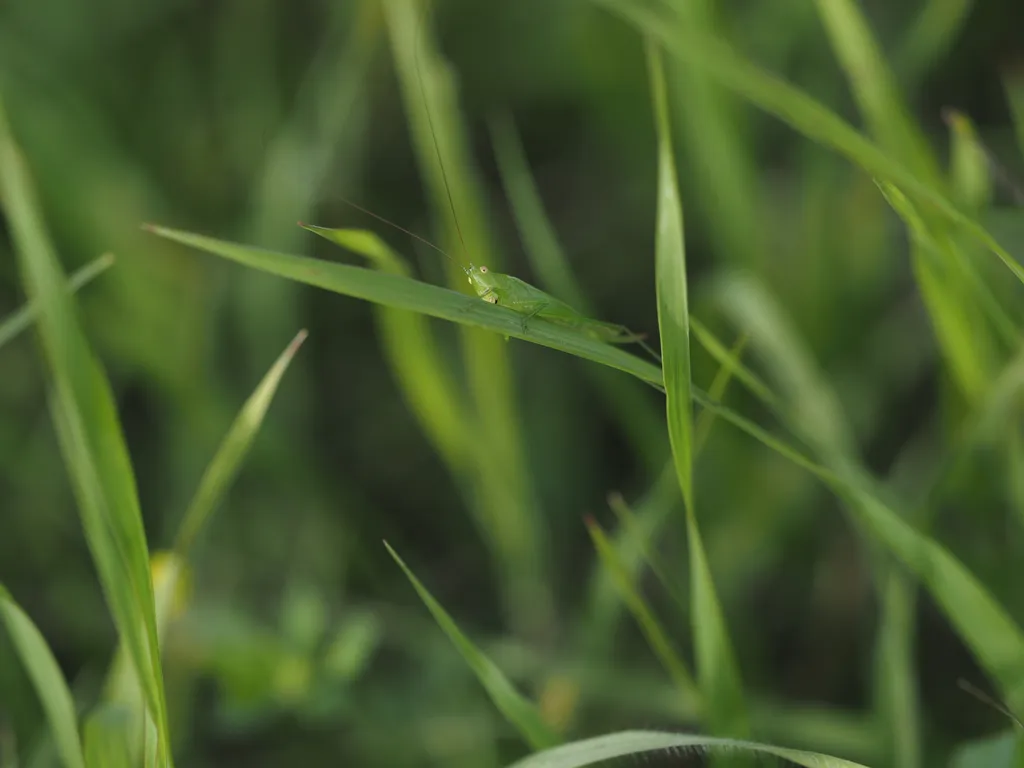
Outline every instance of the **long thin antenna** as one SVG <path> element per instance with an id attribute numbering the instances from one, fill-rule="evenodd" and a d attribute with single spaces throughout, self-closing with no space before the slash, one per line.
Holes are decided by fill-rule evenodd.
<path id="1" fill-rule="evenodd" d="M 421 37 L 425 28 L 425 21 L 427 10 L 419 20 L 419 28 L 416 35 L 414 56 L 416 63 L 416 70 L 424 108 L 427 118 L 435 151 L 441 172 L 445 189 L 458 236 L 464 256 L 469 256 L 458 219 L 450 187 L 435 130 L 426 94 L 421 66 Z"/>
<path id="2" fill-rule="evenodd" d="M 1018 717 L 1004 705 L 994 699 L 961 677 L 957 682 L 960 688 L 1007 717 L 1020 729 L 1024 729 L 1024 725 Z"/>
<path id="3" fill-rule="evenodd" d="M 431 248 L 441 253 L 456 263 L 466 271 L 466 267 L 444 250 L 424 237 L 393 222 L 339 195 L 331 195 L 342 202 L 412 237 Z"/>

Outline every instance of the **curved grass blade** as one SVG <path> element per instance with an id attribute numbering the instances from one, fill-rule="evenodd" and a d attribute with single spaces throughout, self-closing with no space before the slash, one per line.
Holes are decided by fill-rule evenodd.
<path id="1" fill-rule="evenodd" d="M 30 303 L 11 314 L 0 322 L 0 348 L 6 344 L 30 326 L 35 319 L 37 313 L 34 305 Z M 74 293 L 89 283 L 113 265 L 115 260 L 114 255 L 109 253 L 103 255 L 76 271 L 68 281 L 67 288 L 69 292 Z"/>
<path id="2" fill-rule="evenodd" d="M 592 520 L 587 520 L 587 527 L 600 560 L 618 588 L 622 600 L 632 613 L 652 650 L 665 669 L 673 683 L 682 695 L 691 702 L 702 702 L 702 696 L 685 662 L 673 646 L 668 633 L 661 625 L 654 613 L 637 589 L 634 578 L 601 527 Z"/>
<path id="3" fill-rule="evenodd" d="M 578 332 L 548 323 L 531 321 L 525 332 L 522 328 L 522 315 L 463 294 L 426 283 L 373 270 L 295 255 L 274 252 L 148 224 L 147 229 L 155 234 L 263 271 L 320 288 L 394 308 L 407 310 L 529 341 L 597 362 L 633 375 L 657 386 L 661 385 L 660 369 L 650 363 L 613 346 L 596 341 Z"/>
<path id="4" fill-rule="evenodd" d="M 964 25 L 975 0 L 926 0 L 908 29 L 895 55 L 895 67 L 904 81 L 916 84 L 947 51 Z"/>
<path id="5" fill-rule="evenodd" d="M 710 753 L 747 754 L 779 757 L 808 768 L 867 768 L 861 764 L 821 754 L 732 739 L 715 738 L 695 735 L 650 731 L 624 731 L 566 744 L 526 758 L 513 764 L 508 768 L 580 768 L 620 757 L 653 753 L 677 755 Z"/>
<path id="6" fill-rule="evenodd" d="M 841 65 L 852 88 L 860 110 L 876 139 L 883 148 L 934 189 L 941 190 L 944 186 L 937 161 L 923 134 L 914 121 L 863 14 L 853 0 L 816 0 L 816 7 Z"/>
<path id="7" fill-rule="evenodd" d="M 406 575 L 440 627 L 450 639 L 485 689 L 496 707 L 532 748 L 543 749 L 559 743 L 560 739 L 546 724 L 535 706 L 518 692 L 499 669 L 464 635 L 447 612 L 433 597 L 393 549 L 385 542 L 387 550 Z"/>
<path id="8" fill-rule="evenodd" d="M 654 12 L 647 3 L 630 0 L 591 0 L 615 13 L 664 46 L 666 50 L 689 66 L 705 71 L 710 77 L 770 114 L 774 115 L 810 139 L 842 154 L 873 176 L 895 184 L 974 237 L 994 254 L 1024 283 L 1024 267 L 1012 256 L 975 220 L 962 212 L 940 192 L 920 179 L 903 165 L 897 162 L 834 113 L 787 82 L 761 69 L 737 54 L 728 44 L 695 27 L 674 23 L 661 12 Z"/>
<path id="9" fill-rule="evenodd" d="M 66 288 L 66 279 L 47 236 L 25 161 L 9 133 L 4 116 L 0 110 L 0 193 L 12 228 L 26 294 L 38 307 L 37 327 L 53 390 L 51 405 L 62 452 L 70 474 L 90 550 L 121 641 L 125 644 L 145 696 L 146 705 L 157 723 L 160 763 L 171 765 L 170 744 L 147 542 L 142 522 L 132 467 L 120 426 L 112 390 L 79 325 Z"/>
<path id="10" fill-rule="evenodd" d="M 693 483 L 693 429 L 688 298 L 682 207 L 678 189 L 668 116 L 668 101 L 660 55 L 655 43 L 648 41 L 647 49 L 658 142 L 658 201 L 656 239 L 656 280 L 659 323 L 667 403 L 667 418 L 671 449 L 684 501 L 689 545 L 692 617 L 697 670 L 708 727 L 718 735 L 746 735 L 748 728 L 740 676 L 704 549 L 696 517 Z"/>
<path id="11" fill-rule="evenodd" d="M 174 554 L 183 561 L 187 558 L 196 538 L 219 503 L 237 474 L 261 425 L 279 384 L 290 363 L 307 336 L 307 332 L 303 329 L 294 338 L 275 362 L 246 402 L 222 441 L 213 459 L 208 466 L 186 513 L 176 539 Z"/>
<path id="12" fill-rule="evenodd" d="M 4 586 L 0 584 L 0 619 L 6 627 L 8 633 L 26 671 L 33 684 L 49 723 L 60 759 L 66 768 L 86 768 L 77 723 L 77 718 L 73 698 L 57 662 L 41 633 L 29 617 L 17 604 Z"/>
<path id="13" fill-rule="evenodd" d="M 90 768 L 133 768 L 139 761 L 132 761 L 129 746 L 138 731 L 133 730 L 134 719 L 128 707 L 115 704 L 101 704 L 97 709 L 90 713 L 83 727 L 86 765 Z"/>

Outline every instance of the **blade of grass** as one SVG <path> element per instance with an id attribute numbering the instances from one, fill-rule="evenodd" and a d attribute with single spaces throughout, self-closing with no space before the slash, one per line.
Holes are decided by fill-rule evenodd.
<path id="1" fill-rule="evenodd" d="M 957 250 L 957 246 L 946 233 L 933 229 L 906 196 L 896 187 L 881 182 L 880 188 L 885 198 L 905 222 L 910 236 L 914 268 L 944 355 L 959 387 L 970 403 L 975 404 L 993 377 L 999 354 L 996 343 L 979 312 L 987 310 L 988 318 L 1007 344 L 1015 344 L 1019 335 L 1014 325 L 976 273 Z M 972 287 L 980 302 L 974 302 L 967 291 Z"/>
<path id="2" fill-rule="evenodd" d="M 742 753 L 779 757 L 807 768 L 867 768 L 861 764 L 821 754 L 732 739 L 715 738 L 696 735 L 649 731 L 624 731 L 566 744 L 526 758 L 513 764 L 508 768 L 579 768 L 616 758 L 653 752 L 673 756 L 709 753 L 737 754 Z"/>
<path id="3" fill-rule="evenodd" d="M 187 599 L 189 571 L 187 561 L 196 540 L 236 475 L 258 431 L 284 373 L 307 335 L 303 329 L 292 341 L 269 370 L 241 410 L 206 469 L 177 534 L 174 552 L 154 554 L 151 563 L 155 597 L 157 629 L 161 644 L 172 616 L 180 614 Z M 144 710 L 143 695 L 122 644 L 108 673 L 103 706 L 131 721 L 124 729 L 124 750 L 133 764 L 142 757 L 143 742 L 142 731 L 152 725 Z M 107 726 L 99 726 L 98 739 L 106 739 Z"/>
<path id="4" fill-rule="evenodd" d="M 215 455 L 205 471 L 179 529 L 174 547 L 176 556 L 182 560 L 187 560 L 196 539 L 215 509 L 219 505 L 238 472 L 257 434 L 283 376 L 295 355 L 307 336 L 307 332 L 303 329 L 294 338 L 271 367 L 241 410 L 222 441 Z"/>
<path id="5" fill-rule="evenodd" d="M 965 23 L 974 0 L 927 0 L 920 9 L 905 34 L 895 54 L 895 68 L 905 83 L 917 84 L 950 48 Z"/>
<path id="6" fill-rule="evenodd" d="M 622 561 L 615 547 L 598 524 L 588 519 L 586 524 L 599 558 L 616 585 L 622 600 L 633 615 L 653 652 L 682 696 L 700 711 L 703 711 L 702 696 L 685 662 L 674 648 L 667 631 L 663 628 L 652 610 L 637 589 L 634 578 Z"/>
<path id="7" fill-rule="evenodd" d="M 577 332 L 547 323 L 531 322 L 524 333 L 522 326 L 522 316 L 510 310 L 437 286 L 372 270 L 294 255 L 277 253 L 157 226 L 147 226 L 155 234 L 242 264 L 306 284 L 391 307 L 408 310 L 466 325 L 471 325 L 504 335 L 530 341 L 630 373 L 647 382 L 661 386 L 660 370 L 654 365 L 610 345 L 596 342 Z"/>
<path id="8" fill-rule="evenodd" d="M 689 547 L 692 615 L 696 662 L 707 723 L 712 732 L 721 735 L 745 735 L 748 730 L 740 676 L 704 549 L 696 518 L 693 482 L 693 431 L 688 301 L 682 206 L 678 190 L 669 123 L 669 106 L 660 53 L 655 43 L 648 41 L 647 49 L 658 142 L 658 202 L 656 236 L 656 281 L 659 323 L 667 403 L 667 421 L 673 457 L 684 501 Z"/>
<path id="9" fill-rule="evenodd" d="M 844 155 L 873 176 L 895 184 L 974 237 L 996 255 L 1020 280 L 1024 282 L 1024 268 L 974 219 L 958 210 L 943 194 L 918 178 L 824 106 L 783 80 L 762 70 L 737 54 L 725 43 L 700 30 L 665 18 L 665 12 L 655 12 L 645 3 L 622 0 L 591 0 L 620 16 L 657 41 L 687 65 L 704 71 L 715 80 L 765 111 L 774 115 L 807 137 Z"/>
<path id="10" fill-rule="evenodd" d="M 86 768 L 77 723 L 77 718 L 73 698 L 57 662 L 44 638 L 30 618 L 17 604 L 4 586 L 0 584 L 0 618 L 5 626 L 15 649 L 32 682 L 44 711 L 54 738 L 58 755 L 66 768 Z"/>
<path id="11" fill-rule="evenodd" d="M 943 117 L 950 130 L 951 145 L 950 152 L 950 166 L 951 186 L 955 200 L 967 210 L 982 211 L 992 202 L 993 182 L 989 155 L 979 140 L 976 129 L 966 115 L 950 108 L 944 112 Z"/>
<path id="12" fill-rule="evenodd" d="M 518 692 L 499 669 L 465 636 L 451 617 L 433 597 L 394 550 L 384 541 L 389 553 L 403 571 L 428 609 L 485 689 L 496 707 L 532 748 L 543 749 L 559 743 L 560 739 L 546 724 L 535 706 Z"/>
<path id="13" fill-rule="evenodd" d="M 133 718 L 130 709 L 119 705 L 103 704 L 91 713 L 85 723 L 84 730 L 85 757 L 88 768 L 133 768 L 139 761 L 132 761 L 128 745 L 134 737 L 132 728 Z"/>
<path id="14" fill-rule="evenodd" d="M 880 146 L 923 181 L 936 190 L 943 190 L 943 184 L 938 164 L 923 134 L 913 120 L 866 20 L 857 5 L 850 0 L 816 0 L 816 7 L 856 98 L 860 110 Z"/>
<path id="15" fill-rule="evenodd" d="M 11 314 L 0 322 L 0 348 L 31 326 L 37 315 L 35 306 L 30 303 Z M 68 281 L 67 289 L 70 293 L 74 293 L 88 284 L 114 264 L 114 255 L 109 253 L 103 255 L 76 271 Z"/>
<path id="16" fill-rule="evenodd" d="M 39 307 L 37 325 L 42 348 L 52 379 L 53 395 L 51 403 L 62 452 L 71 475 L 87 540 L 120 637 L 124 643 L 158 727 L 160 763 L 171 766 L 170 743 L 147 545 L 132 468 L 118 419 L 111 387 L 84 336 L 67 293 L 65 277 L 46 234 L 27 167 L 8 130 L 5 116 L 0 108 L 0 193 L 12 230 L 27 297 Z"/>
<path id="17" fill-rule="evenodd" d="M 764 249 L 757 197 L 759 182 L 750 146 L 742 135 L 747 105 L 736 103 L 735 97 L 703 72 L 673 59 L 668 65 L 667 86 L 675 97 L 671 100 L 673 125 L 678 128 L 683 154 L 683 164 L 693 185 L 693 198 L 701 220 L 707 222 L 708 230 L 718 255 L 727 262 L 753 269 L 763 267 Z M 714 0 L 689 0 L 674 6 L 679 16 L 675 23 L 713 35 L 722 5 Z"/>

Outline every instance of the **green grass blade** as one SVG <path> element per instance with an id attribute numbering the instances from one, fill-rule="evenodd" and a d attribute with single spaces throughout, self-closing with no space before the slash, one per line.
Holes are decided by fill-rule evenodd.
<path id="1" fill-rule="evenodd" d="M 821 754 L 732 739 L 714 738 L 696 735 L 649 731 L 624 731 L 566 744 L 516 762 L 508 768 L 579 768 L 621 757 L 651 753 L 673 756 L 708 753 L 715 754 L 748 754 L 779 757 L 806 768 L 867 768 L 861 764 Z"/>
<path id="2" fill-rule="evenodd" d="M 663 628 L 652 610 L 637 589 L 634 578 L 620 558 L 618 552 L 601 527 L 591 520 L 587 520 L 587 527 L 600 560 L 619 590 L 622 600 L 633 615 L 652 650 L 681 694 L 691 701 L 702 702 L 702 696 L 685 662 L 673 646 L 668 632 Z"/>
<path id="3" fill-rule="evenodd" d="M 726 262 L 754 269 L 762 266 L 765 253 L 762 224 L 758 208 L 759 177 L 752 154 L 752 145 L 744 135 L 747 106 L 735 103 L 735 98 L 705 73 L 673 60 L 667 63 L 668 86 L 673 98 L 672 122 L 679 132 L 685 168 L 694 192 L 692 205 L 696 207 L 701 220 L 706 222 L 717 254 Z M 713 35 L 718 16 L 724 16 L 722 5 L 714 0 L 689 0 L 674 6 L 678 14 L 677 24 Z"/>
<path id="4" fill-rule="evenodd" d="M 129 745 L 136 735 L 132 730 L 134 719 L 129 709 L 120 705 L 102 704 L 90 714 L 83 727 L 85 750 L 85 758 L 88 768 L 132 768 L 139 763 L 131 759 Z"/>
<path id="5" fill-rule="evenodd" d="M 662 472 L 649 490 L 635 505 L 635 525 L 619 529 L 612 545 L 617 559 L 631 583 L 639 582 L 648 541 L 653 540 L 679 506 L 681 495 L 674 465 L 670 459 L 665 465 Z M 599 563 L 591 574 L 587 608 L 588 619 L 581 632 L 583 645 L 591 656 L 603 662 L 609 658 L 617 624 L 624 604 L 619 595 L 623 592 L 613 571 Z"/>
<path id="6" fill-rule="evenodd" d="M 385 352 L 407 402 L 429 438 L 433 442 L 453 473 L 462 476 L 470 467 L 470 458 L 467 454 L 471 434 L 467 434 L 467 416 L 457 384 L 444 364 L 427 320 L 421 314 L 380 306 L 378 316 L 383 332 Z M 381 271 L 407 278 L 411 278 L 411 272 L 405 262 L 381 240 L 371 233 L 359 230 L 333 229 L 303 225 L 308 230 L 368 259 Z"/>
<path id="7" fill-rule="evenodd" d="M 959 386 L 970 402 L 976 402 L 992 380 L 999 354 L 991 329 L 996 329 L 1007 344 L 1015 345 L 1020 334 L 958 246 L 944 231 L 934 229 L 904 194 L 892 185 L 881 183 L 879 187 L 888 202 L 904 221 L 910 235 L 913 265 L 944 356 Z M 993 326 L 988 327 L 981 312 L 986 312 Z"/>
<path id="8" fill-rule="evenodd" d="M 536 707 L 516 690 L 501 671 L 464 635 L 455 622 L 445 610 L 433 597 L 393 549 L 385 541 L 385 547 L 406 575 L 438 624 L 456 647 L 458 651 L 485 689 L 496 707 L 532 748 L 543 749 L 559 743 L 560 739 L 545 723 Z"/>
<path id="9" fill-rule="evenodd" d="M 532 322 L 522 331 L 522 316 L 510 310 L 437 286 L 372 270 L 294 255 L 273 252 L 161 227 L 149 226 L 150 232 L 266 272 L 345 295 L 400 309 L 408 310 L 466 325 L 471 325 L 504 335 L 530 341 L 618 369 L 655 385 L 661 385 L 660 368 L 611 345 L 594 341 L 577 332 L 544 322 Z"/>
<path id="10" fill-rule="evenodd" d="M 220 503 L 241 466 L 258 431 L 284 374 L 307 335 L 303 329 L 295 337 L 269 370 L 240 411 L 203 475 L 198 488 L 185 515 L 176 539 L 175 550 L 178 557 L 186 560 L 196 539 L 214 510 Z"/>
<path id="11" fill-rule="evenodd" d="M 531 265 L 539 277 L 542 288 L 589 317 L 599 316 L 587 300 L 574 275 L 552 225 L 546 214 L 538 191 L 529 169 L 521 142 L 510 116 L 504 115 L 491 120 L 491 135 L 500 175 Z M 623 380 L 604 370 L 589 368 L 598 391 L 617 418 L 625 434 L 629 436 L 635 452 L 645 457 L 648 468 L 653 472 L 659 471 L 667 453 L 661 415 L 634 383 Z"/>
<path id="12" fill-rule="evenodd" d="M 975 220 L 963 213 L 940 192 L 921 180 L 903 165 L 897 162 L 834 113 L 785 81 L 762 70 L 736 53 L 725 43 L 695 28 L 665 18 L 665 13 L 654 12 L 647 3 L 623 0 L 592 0 L 614 12 L 663 45 L 666 50 L 689 66 L 705 71 L 712 78 L 768 113 L 774 115 L 810 139 L 834 150 L 851 160 L 872 176 L 894 183 L 975 238 L 998 257 L 1023 282 L 1024 268 Z"/>
<path id="13" fill-rule="evenodd" d="M 11 314 L 0 322 L 0 347 L 2 347 L 30 326 L 36 317 L 36 308 L 30 303 Z M 104 254 L 75 272 L 69 280 L 67 287 L 69 292 L 74 293 L 89 283 L 113 265 L 115 260 L 113 254 Z"/>
<path id="14" fill-rule="evenodd" d="M 895 54 L 895 68 L 906 82 L 917 83 L 948 50 L 967 19 L 975 0 L 926 0 L 908 29 Z"/>
<path id="15" fill-rule="evenodd" d="M 942 180 L 936 160 L 924 136 L 912 119 L 895 81 L 860 9 L 853 0 L 815 0 L 818 11 L 836 53 L 849 81 L 861 112 L 879 144 L 894 158 L 899 160 L 919 178 L 935 189 L 941 189 Z"/>
<path id="16" fill-rule="evenodd" d="M 27 297 L 38 306 L 37 328 L 53 386 L 52 409 L 64 458 L 70 472 L 86 537 L 121 640 L 125 643 L 146 698 L 146 704 L 157 722 L 161 763 L 171 765 L 170 746 L 147 543 L 141 517 L 133 472 L 119 421 L 111 388 L 79 325 L 67 291 L 65 277 L 46 233 L 25 162 L 9 133 L 3 116 L 0 112 L 0 190 L 12 231 Z"/>
<path id="17" fill-rule="evenodd" d="M 950 153 L 950 166 L 951 186 L 955 200 L 967 210 L 982 211 L 991 203 L 993 191 L 993 181 L 988 153 L 979 140 L 976 129 L 966 115 L 955 110 L 949 110 L 944 113 L 944 118 L 950 129 L 951 144 Z"/>
<path id="18" fill-rule="evenodd" d="M 667 396 L 667 413 L 669 436 L 678 478 L 687 510 L 692 513 L 694 502 L 692 471 L 692 428 L 690 338 L 688 300 L 682 205 L 679 195 L 668 115 L 668 102 L 664 75 L 659 52 L 653 43 L 648 43 L 648 60 L 658 139 L 658 180 L 656 238 L 656 288 L 664 377 Z"/>
<path id="19" fill-rule="evenodd" d="M 54 738 L 58 754 L 65 768 L 85 768 L 85 762 L 78 730 L 76 713 L 73 698 L 57 662 L 41 633 L 32 621 L 17 604 L 4 586 L 0 585 L 0 617 L 38 695 Z"/>
<path id="20" fill-rule="evenodd" d="M 685 506 L 689 546 L 692 616 L 697 670 L 709 728 L 718 735 L 745 735 L 748 730 L 740 676 L 704 549 L 696 517 L 693 483 L 693 422 L 692 411 L 689 319 L 682 205 L 679 195 L 668 115 L 668 100 L 659 51 L 653 43 L 648 43 L 648 59 L 658 138 L 658 203 L 656 237 L 656 274 L 658 313 L 667 401 L 667 419 L 671 447 Z"/>

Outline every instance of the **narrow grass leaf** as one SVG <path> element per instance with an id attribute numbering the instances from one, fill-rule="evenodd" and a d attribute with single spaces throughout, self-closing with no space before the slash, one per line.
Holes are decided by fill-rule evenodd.
<path id="1" fill-rule="evenodd" d="M 915 84 L 939 61 L 952 45 L 963 26 L 975 0 L 927 0 L 919 8 L 895 53 L 895 68 L 905 82 Z"/>
<path id="2" fill-rule="evenodd" d="M 950 130 L 951 145 L 950 152 L 950 171 L 952 192 L 955 200 L 968 210 L 981 211 L 991 203 L 993 189 L 993 181 L 988 153 L 979 140 L 976 129 L 966 115 L 958 111 L 950 109 L 946 111 L 943 116 Z"/>
<path id="3" fill-rule="evenodd" d="M 892 158 L 826 107 L 785 81 L 762 70 L 736 53 L 729 45 L 704 31 L 665 18 L 665 12 L 654 12 L 647 3 L 632 0 L 591 0 L 614 12 L 660 43 L 671 53 L 689 66 L 703 70 L 712 78 L 765 111 L 774 115 L 807 137 L 842 154 L 873 176 L 894 183 L 970 234 L 996 255 L 1023 282 L 1024 268 L 975 220 L 962 212 L 941 193 Z"/>
<path id="4" fill-rule="evenodd" d="M 261 425 L 282 378 L 294 356 L 307 336 L 307 332 L 303 330 L 297 334 L 267 373 L 244 405 L 222 441 L 213 459 L 208 466 L 185 515 L 177 536 L 175 550 L 177 556 L 183 560 L 187 558 L 197 537 L 213 512 L 220 503 L 238 472 Z"/>
<path id="5" fill-rule="evenodd" d="M 130 709 L 124 705 L 102 704 L 89 714 L 83 727 L 86 765 L 90 768 L 131 768 L 138 764 L 138 760 L 132 760 L 129 745 L 137 736 L 137 732 L 133 731 L 134 716 Z"/>
<path id="6" fill-rule="evenodd" d="M 274 252 L 157 226 L 148 226 L 149 230 L 158 235 L 268 273 L 356 298 L 395 308 L 408 310 L 466 325 L 470 325 L 563 351 L 629 373 L 658 387 L 662 382 L 659 368 L 638 357 L 610 345 L 595 341 L 578 332 L 545 322 L 531 322 L 523 332 L 521 314 L 466 295 L 426 283 L 373 270 L 295 255 Z"/>
<path id="7" fill-rule="evenodd" d="M 66 289 L 66 279 L 47 236 L 25 162 L 8 131 L 4 117 L 0 113 L 0 192 L 12 230 L 27 296 L 38 308 L 37 326 L 53 389 L 51 404 L 61 448 L 72 479 L 87 540 L 120 637 L 125 644 L 158 728 L 160 763 L 171 765 L 170 746 L 148 550 L 132 468 L 119 422 L 111 388 L 80 327 Z"/>
<path id="8" fill-rule="evenodd" d="M 418 313 L 383 306 L 376 308 L 384 337 L 385 349 L 391 368 L 412 411 L 453 472 L 462 476 L 469 467 L 468 446 L 471 435 L 467 433 L 467 417 L 457 384 L 444 364 L 426 318 Z M 373 233 L 360 230 L 323 228 L 304 224 L 304 228 L 366 258 L 383 272 L 411 279 L 411 271 L 403 259 Z"/>
<path id="9" fill-rule="evenodd" d="M 981 396 L 994 376 L 998 353 L 995 340 L 981 313 L 985 312 L 1005 343 L 1015 345 L 1019 338 L 1019 332 L 967 258 L 948 234 L 933 228 L 901 190 L 882 181 L 878 186 L 888 202 L 904 221 L 910 235 L 913 264 L 943 354 L 961 390 L 972 404 Z"/>
<path id="10" fill-rule="evenodd" d="M 36 310 L 34 305 L 30 303 L 0 321 L 0 348 L 31 326 L 36 316 Z M 76 271 L 68 281 L 68 292 L 75 293 L 89 283 L 113 265 L 115 260 L 113 254 L 107 254 L 103 255 Z"/>
<path id="11" fill-rule="evenodd" d="M 65 768 L 85 768 L 85 763 L 73 698 L 57 662 L 41 633 L 29 617 L 17 604 L 4 586 L 0 585 L 0 617 L 40 700 L 54 738 L 58 754 Z"/>
<path id="12" fill-rule="evenodd" d="M 861 764 L 817 753 L 779 747 L 740 740 L 651 731 L 624 731 L 566 744 L 526 758 L 515 763 L 508 768 L 580 768 L 616 758 L 652 753 L 677 757 L 693 754 L 745 754 L 778 757 L 807 768 L 867 768 Z"/>
<path id="13" fill-rule="evenodd" d="M 857 4 L 852 0 L 816 0 L 817 9 L 827 31 L 833 47 L 850 83 L 860 110 L 879 144 L 894 158 L 900 161 L 919 178 L 936 189 L 941 189 L 942 180 L 936 160 L 923 134 L 913 120 L 865 18 Z"/>
<path id="14" fill-rule="evenodd" d="M 385 542 L 387 550 L 406 575 L 421 599 L 485 689 L 496 707 L 532 748 L 543 749 L 559 743 L 560 739 L 545 723 L 538 709 L 518 692 L 493 662 L 486 656 L 464 635 L 455 622 L 440 604 L 433 597 L 393 549 Z"/>
<path id="15" fill-rule="evenodd" d="M 652 41 L 647 48 L 658 139 L 658 202 L 656 236 L 656 280 L 659 323 L 667 403 L 667 420 L 671 447 L 685 506 L 689 545 L 692 617 L 697 669 L 709 728 L 718 735 L 745 735 L 748 729 L 739 672 L 697 524 L 693 484 L 693 412 L 692 408 L 689 319 L 682 205 L 679 195 L 669 122 L 668 99 L 659 50 Z"/>
<path id="16" fill-rule="evenodd" d="M 587 520 L 587 526 L 599 558 L 619 590 L 622 600 L 633 615 L 652 650 L 681 694 L 691 701 L 702 702 L 702 696 L 685 662 L 673 646 L 668 633 L 662 626 L 638 590 L 634 578 L 620 558 L 618 552 L 601 527 L 592 520 Z"/>

